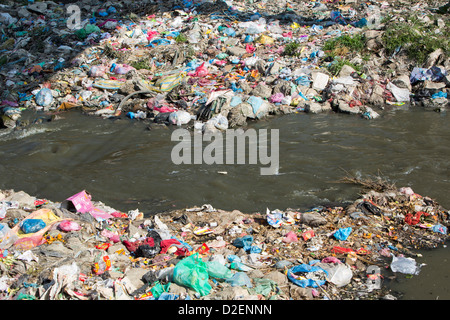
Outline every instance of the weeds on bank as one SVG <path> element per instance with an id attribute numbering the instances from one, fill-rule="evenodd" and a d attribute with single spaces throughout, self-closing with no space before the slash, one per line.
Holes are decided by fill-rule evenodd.
<path id="1" fill-rule="evenodd" d="M 413 60 L 420 64 L 422 64 L 426 59 L 428 55 L 437 49 L 442 48 L 445 54 L 450 54 L 450 46 L 448 34 L 450 30 L 448 22 L 437 32 L 438 27 L 435 20 L 426 23 L 414 16 L 410 16 L 408 19 L 402 22 L 394 21 L 387 25 L 384 33 L 382 39 L 387 54 L 391 55 L 403 49 L 409 59 Z"/>
<path id="2" fill-rule="evenodd" d="M 344 65 L 347 65 L 353 68 L 355 71 L 360 72 L 362 71 L 362 66 L 360 65 L 354 64 L 347 60 L 343 58 L 336 57 L 332 62 L 328 64 L 327 68 L 330 73 L 335 76 L 339 74 Z"/>
<path id="3" fill-rule="evenodd" d="M 365 47 L 366 39 L 363 34 L 356 34 L 352 36 L 348 35 L 342 35 L 342 36 L 327 40 L 324 44 L 323 51 L 329 51 L 331 55 L 342 55 L 342 52 L 348 53 L 349 52 L 362 52 Z"/>
<path id="4" fill-rule="evenodd" d="M 301 45 L 300 44 L 300 43 L 294 41 L 287 44 L 286 45 L 284 49 L 284 55 L 290 56 L 294 56 L 296 57 L 300 56 L 300 52 L 299 49 Z"/>

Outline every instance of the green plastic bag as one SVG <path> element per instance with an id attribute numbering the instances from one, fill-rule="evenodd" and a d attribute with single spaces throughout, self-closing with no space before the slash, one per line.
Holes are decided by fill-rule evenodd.
<path id="1" fill-rule="evenodd" d="M 207 261 L 206 263 L 207 271 L 210 277 L 222 280 L 230 278 L 233 276 L 233 272 L 228 268 L 224 265 L 222 264 L 218 261 Z"/>
<path id="2" fill-rule="evenodd" d="M 169 292 L 170 284 L 170 282 L 165 285 L 162 285 L 159 281 L 153 284 L 155 285 L 151 288 L 152 295 L 157 299 L 161 296 L 161 294 L 165 292 Z"/>
<path id="3" fill-rule="evenodd" d="M 185 258 L 176 264 L 173 275 L 173 279 L 176 284 L 192 288 L 202 296 L 208 295 L 211 289 L 211 286 L 208 282 L 209 277 L 206 263 L 200 260 L 198 252 Z"/>

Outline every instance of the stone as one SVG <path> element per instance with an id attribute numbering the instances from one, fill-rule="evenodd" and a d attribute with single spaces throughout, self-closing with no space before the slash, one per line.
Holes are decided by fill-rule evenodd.
<path id="1" fill-rule="evenodd" d="M 294 300 L 308 300 L 313 299 L 312 291 L 311 288 L 303 288 L 298 286 L 294 284 L 290 284 L 289 286 L 289 290 L 290 298 Z"/>
<path id="2" fill-rule="evenodd" d="M 344 101 L 340 100 L 338 106 L 338 111 L 343 113 L 356 114 L 360 113 L 360 107 L 358 106 L 350 107 L 348 103 Z"/>
<path id="3" fill-rule="evenodd" d="M 445 55 L 444 51 L 440 48 L 438 49 L 437 49 L 428 55 L 427 59 L 424 65 L 425 68 L 430 68 L 435 65 L 437 65 L 441 62 L 443 62 Z"/>
<path id="4" fill-rule="evenodd" d="M 357 71 L 355 69 L 348 65 L 343 65 L 343 66 L 338 75 L 338 77 L 346 77 Z"/>
<path id="5" fill-rule="evenodd" d="M 248 53 L 247 52 L 244 48 L 236 46 L 235 46 L 227 49 L 227 53 L 230 55 L 239 57 Z"/>
<path id="6" fill-rule="evenodd" d="M 424 87 L 425 89 L 438 90 L 446 87 L 446 84 L 443 82 L 434 82 L 429 80 L 425 80 L 424 83 Z"/>
<path id="7" fill-rule="evenodd" d="M 300 222 L 307 225 L 312 226 L 319 226 L 327 223 L 327 221 L 324 217 L 317 213 L 302 213 L 300 217 Z"/>
<path id="8" fill-rule="evenodd" d="M 310 102 L 312 103 L 307 103 L 305 107 L 305 112 L 315 114 L 320 113 L 322 112 L 322 108 L 321 104 L 320 104 L 316 102 Z"/>
<path id="9" fill-rule="evenodd" d="M 148 271 L 148 269 L 140 268 L 131 268 L 125 274 L 132 284 L 137 288 L 139 288 L 146 284 L 142 279 L 143 275 L 147 273 Z"/>
<path id="10" fill-rule="evenodd" d="M 276 271 L 272 271 L 265 275 L 264 276 L 263 278 L 268 279 L 269 279 L 275 282 L 280 286 L 285 285 L 288 283 L 288 279 L 286 275 L 280 272 L 275 270 Z"/>
<path id="11" fill-rule="evenodd" d="M 269 86 L 263 83 L 259 83 L 251 92 L 250 94 L 256 96 L 263 98 L 270 98 L 272 94 L 272 88 Z"/>
<path id="12" fill-rule="evenodd" d="M 282 65 L 276 61 L 272 63 L 274 64 L 270 67 L 270 69 L 269 74 L 272 75 L 278 74 L 280 69 L 282 68 Z"/>
<path id="13" fill-rule="evenodd" d="M 408 75 L 402 75 L 398 77 L 392 80 L 392 81 L 397 87 L 410 90 L 410 92 L 412 88 L 411 87 L 410 79 Z"/>

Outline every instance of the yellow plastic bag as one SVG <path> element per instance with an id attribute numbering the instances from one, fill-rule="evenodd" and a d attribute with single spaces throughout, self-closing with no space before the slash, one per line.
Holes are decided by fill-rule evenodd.
<path id="1" fill-rule="evenodd" d="M 257 38 L 256 42 L 266 45 L 269 45 L 274 43 L 274 39 L 269 36 L 265 35 L 261 35 L 261 36 Z"/>

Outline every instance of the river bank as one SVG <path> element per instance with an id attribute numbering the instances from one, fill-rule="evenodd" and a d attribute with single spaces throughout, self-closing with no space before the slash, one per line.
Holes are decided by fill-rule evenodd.
<path id="1" fill-rule="evenodd" d="M 376 299 L 397 299 L 383 284 L 398 274 L 418 275 L 423 265 L 415 261 L 417 248 L 435 248 L 444 244 L 447 238 L 448 212 L 432 199 L 417 194 L 410 188 L 397 188 L 382 181 L 353 181 L 377 189 L 366 193 L 347 207 L 317 207 L 307 211 L 269 209 L 265 212 L 245 214 L 237 210 L 225 211 L 208 205 L 165 212 L 147 217 L 138 209 L 122 212 L 97 201 L 84 190 L 59 203 L 33 197 L 21 191 L 4 190 L 0 193 L 2 208 L 2 225 L 1 290 L 3 299 L 80 300 L 201 300 Z"/>
<path id="2" fill-rule="evenodd" d="M 272 114 L 337 112 L 353 114 L 369 119 L 377 118 L 386 105 L 419 105 L 442 112 L 448 105 L 449 68 L 448 17 L 442 10 L 444 2 L 403 1 L 367 2 L 352 1 L 338 2 L 295 2 L 283 1 L 274 5 L 263 1 L 237 2 L 145 2 L 139 9 L 131 3 L 98 3 L 94 0 L 85 0 L 72 17 L 67 5 L 41 1 L 26 6 L 17 1 L 3 6 L 3 31 L 1 77 L 6 86 L 2 94 L 2 125 L 9 128 L 27 125 L 19 119 L 24 109 L 35 110 L 51 113 L 77 108 L 88 114 L 108 118 L 126 117 L 149 122 L 150 127 L 160 124 L 190 124 L 203 131 L 245 126 L 248 121 L 263 119 Z M 76 28 L 70 24 L 76 17 L 80 23 Z"/>

